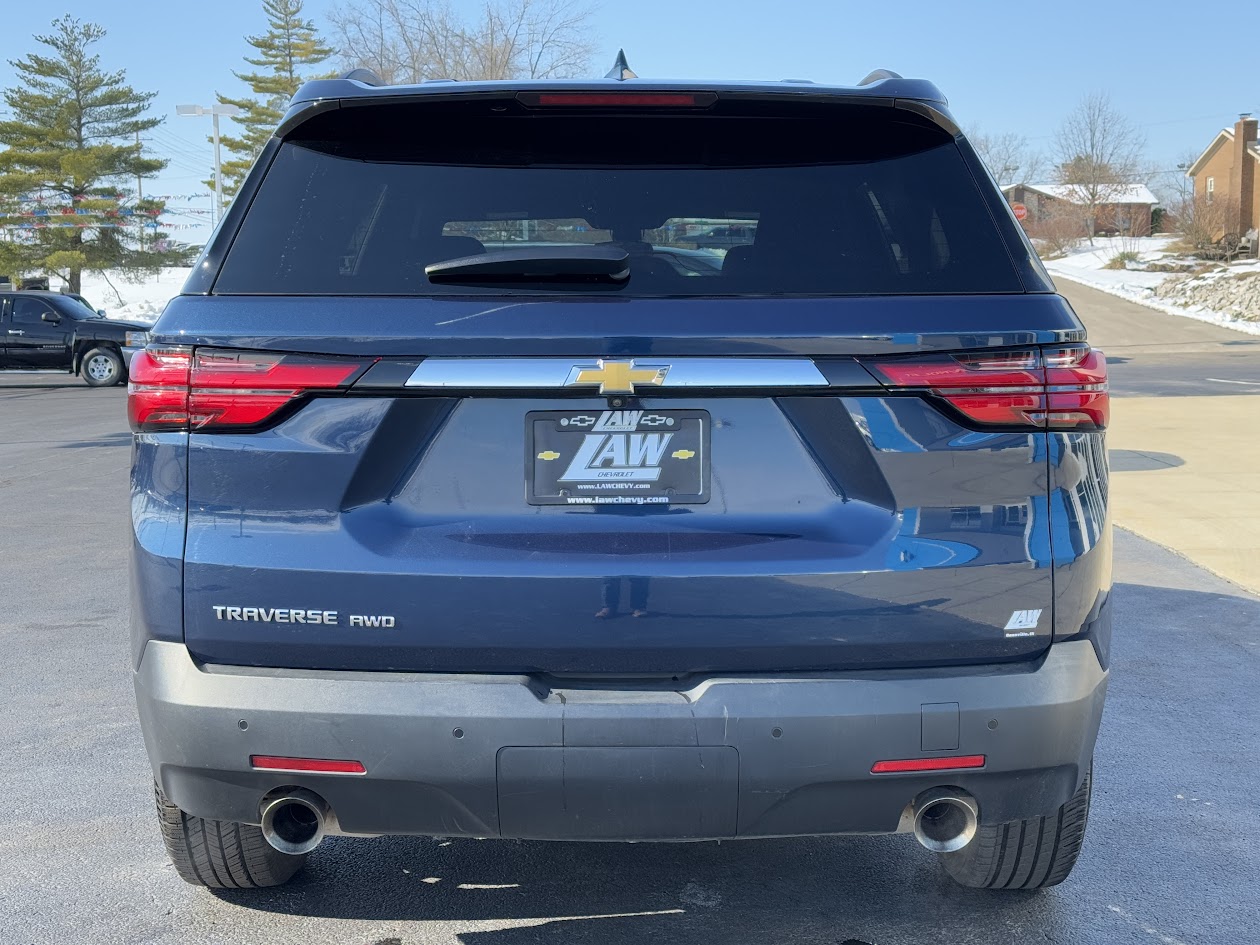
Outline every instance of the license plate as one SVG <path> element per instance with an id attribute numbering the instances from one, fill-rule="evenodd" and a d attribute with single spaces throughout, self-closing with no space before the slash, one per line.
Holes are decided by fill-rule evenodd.
<path id="1" fill-rule="evenodd" d="M 709 498 L 709 413 L 702 410 L 624 410 L 592 410 L 538 411 L 526 414 L 526 474 L 528 503 L 536 505 L 660 505 L 705 503 Z"/>

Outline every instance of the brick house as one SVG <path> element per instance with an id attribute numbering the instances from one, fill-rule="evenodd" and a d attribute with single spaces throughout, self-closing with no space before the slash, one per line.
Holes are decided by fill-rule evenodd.
<path id="1" fill-rule="evenodd" d="M 1257 140 L 1260 123 L 1249 114 L 1242 114 L 1232 129 L 1223 129 L 1185 173 L 1193 180 L 1196 199 L 1213 202 L 1224 201 L 1231 218 L 1225 225 L 1225 232 L 1244 237 L 1260 229 L 1260 187 L 1256 179 L 1260 172 L 1260 144 Z M 1252 245 L 1256 242 L 1253 234 Z"/>
<path id="2" fill-rule="evenodd" d="M 1099 205 L 1091 229 L 1085 220 L 1085 228 L 1098 235 L 1121 233 L 1137 236 L 1149 236 L 1152 231 L 1152 211 L 1160 202 L 1144 184 L 1135 184 L 1118 188 L 1109 202 Z M 1027 210 L 1026 225 L 1034 229 L 1037 221 L 1052 212 L 1056 203 L 1085 204 L 1076 185 L 1020 183 L 1001 188 L 1011 204 L 1022 204 Z"/>

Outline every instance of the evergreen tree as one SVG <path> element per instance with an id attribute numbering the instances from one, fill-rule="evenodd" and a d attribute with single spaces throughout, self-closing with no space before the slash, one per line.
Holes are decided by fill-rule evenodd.
<path id="1" fill-rule="evenodd" d="M 168 240 L 153 228 L 164 206 L 161 201 L 135 199 L 127 186 L 159 172 L 168 162 L 147 155 L 139 135 L 161 123 L 161 118 L 145 117 L 155 93 L 138 92 L 126 82 L 125 71 L 105 72 L 90 48 L 106 34 L 102 27 L 67 16 L 53 22 L 51 34 L 33 37 L 45 49 L 12 62 L 21 84 L 3 93 L 11 115 L 0 127 L 0 204 L 5 212 L 5 262 L 15 271 L 64 277 L 72 291 L 79 292 L 82 272 L 120 269 L 146 273 L 176 262 L 178 254 L 166 249 Z"/>
<path id="2" fill-rule="evenodd" d="M 256 57 L 245 56 L 246 62 L 258 68 L 255 72 L 233 74 L 248 84 L 257 98 L 230 98 L 219 94 L 219 103 L 235 105 L 243 110 L 234 120 L 244 129 L 239 137 L 222 136 L 221 143 L 234 157 L 222 163 L 224 197 L 235 195 L 248 171 L 283 116 L 288 101 L 306 79 L 313 77 L 307 70 L 329 59 L 335 51 L 322 42 L 312 21 L 302 18 L 303 0 L 263 0 L 263 8 L 268 20 L 269 31 L 260 36 L 247 36 L 246 41 L 258 52 Z"/>

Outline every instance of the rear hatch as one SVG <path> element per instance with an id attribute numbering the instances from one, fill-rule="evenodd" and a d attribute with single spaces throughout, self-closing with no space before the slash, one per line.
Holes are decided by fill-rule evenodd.
<path id="1" fill-rule="evenodd" d="M 1061 399 L 1090 378 L 1077 320 L 1041 279 L 966 144 L 921 114 L 898 108 L 781 95 L 772 100 L 706 93 L 681 99 L 488 96 L 467 100 L 390 101 L 326 111 L 294 127 L 257 170 L 210 293 L 173 300 L 157 327 L 158 347 L 133 372 L 132 421 L 141 429 L 190 427 L 184 635 L 196 658 L 219 663 L 340 669 L 636 674 L 813 670 L 991 662 L 1035 657 L 1052 640 L 1052 553 L 1047 511 L 1047 426 L 1091 424 L 1084 393 L 1065 411 Z"/>

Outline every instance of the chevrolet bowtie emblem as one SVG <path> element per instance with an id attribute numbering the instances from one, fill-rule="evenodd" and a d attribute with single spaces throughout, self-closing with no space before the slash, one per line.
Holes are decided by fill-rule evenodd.
<path id="1" fill-rule="evenodd" d="M 670 365 L 649 365 L 637 366 L 634 360 L 612 360 L 600 359 L 594 367 L 577 365 L 570 373 L 566 386 L 579 386 L 598 385 L 600 394 L 621 393 L 633 393 L 636 385 L 662 386 Z"/>

